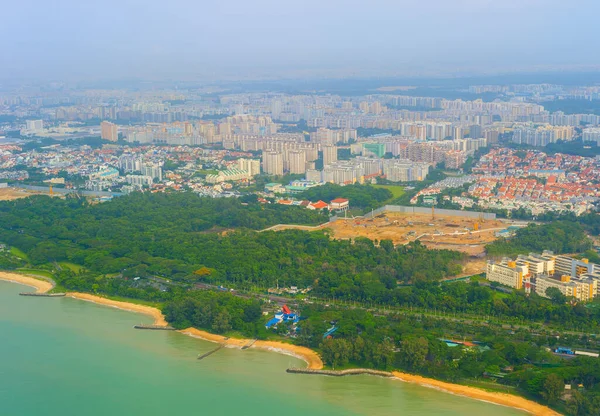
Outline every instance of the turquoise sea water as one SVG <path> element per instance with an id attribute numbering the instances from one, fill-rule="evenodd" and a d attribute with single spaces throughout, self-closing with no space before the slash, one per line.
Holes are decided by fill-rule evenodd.
<path id="1" fill-rule="evenodd" d="M 133 330 L 132 326 L 137 323 L 150 323 L 150 318 L 140 315 L 69 298 L 39 298 L 18 296 L 18 292 L 34 290 L 27 287 L 0 281 L 0 416 L 27 415 L 67 416 L 72 415 L 276 415 L 280 416 L 321 415 L 382 415 L 481 415 L 492 416 L 525 414 L 515 410 L 469 399 L 402 382 L 367 376 L 339 378 L 286 374 L 285 369 L 290 366 L 304 366 L 300 360 L 276 353 L 254 350 L 223 349 L 201 361 L 196 360 L 196 356 L 213 348 L 215 344 L 191 338 L 175 332 Z"/>

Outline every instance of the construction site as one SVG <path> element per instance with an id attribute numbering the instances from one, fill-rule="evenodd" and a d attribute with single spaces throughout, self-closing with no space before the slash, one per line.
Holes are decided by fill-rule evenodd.
<path id="1" fill-rule="evenodd" d="M 334 239 L 353 239 L 357 237 L 364 237 L 374 240 L 391 240 L 396 245 L 406 244 L 412 241 L 418 240 L 429 248 L 436 249 L 447 249 L 459 251 L 475 257 L 484 255 L 484 246 L 497 238 L 495 232 L 507 229 L 507 224 L 497 219 L 485 219 L 483 215 L 476 217 L 470 216 L 440 214 L 432 207 L 430 214 L 420 213 L 382 212 L 372 217 L 342 218 L 328 224 L 327 228 L 332 230 Z"/>
<path id="2" fill-rule="evenodd" d="M 35 191 L 31 191 L 22 189 L 18 189 L 7 187 L 5 188 L 0 188 L 0 201 L 5 201 L 14 200 L 27 197 L 34 195 L 41 194 L 41 192 Z"/>

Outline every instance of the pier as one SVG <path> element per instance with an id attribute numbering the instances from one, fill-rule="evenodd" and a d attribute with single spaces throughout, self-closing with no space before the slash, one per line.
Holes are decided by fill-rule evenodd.
<path id="1" fill-rule="evenodd" d="M 303 368 L 290 368 L 285 371 L 289 373 L 304 374 L 323 375 L 341 377 L 341 376 L 356 375 L 360 375 L 364 374 L 377 376 L 384 377 L 393 377 L 393 374 L 390 372 L 377 370 L 367 369 L 363 369 L 359 368 L 357 369 L 335 370 L 322 370 Z"/>
<path id="2" fill-rule="evenodd" d="M 26 296 L 45 297 L 62 297 L 66 296 L 66 293 L 45 293 L 27 292 L 22 292 L 24 293 L 19 293 L 20 296 Z"/>
<path id="3" fill-rule="evenodd" d="M 151 330 L 158 330 L 173 331 L 176 329 L 170 326 L 150 325 L 138 324 L 140 325 L 134 325 L 135 330 L 136 329 Z"/>
<path id="4" fill-rule="evenodd" d="M 221 344 L 216 348 L 207 352 L 207 353 L 200 355 L 199 355 L 197 359 L 200 360 L 201 360 L 213 354 L 223 348 L 227 344 L 223 343 L 225 344 Z"/>

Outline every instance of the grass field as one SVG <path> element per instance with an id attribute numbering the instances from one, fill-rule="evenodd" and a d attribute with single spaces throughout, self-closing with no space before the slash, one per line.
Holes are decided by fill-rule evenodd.
<path id="1" fill-rule="evenodd" d="M 68 262 L 60 262 L 58 263 L 61 267 L 69 269 L 74 272 L 77 273 L 78 273 L 86 268 L 82 266 L 74 263 Z"/>
<path id="2" fill-rule="evenodd" d="M 21 268 L 21 269 L 14 270 L 19 273 L 35 275 L 49 278 L 53 279 L 54 275 L 50 272 L 46 270 L 35 269 L 25 268 Z"/>
<path id="3" fill-rule="evenodd" d="M 24 252 L 17 248 L 13 246 L 11 246 L 10 250 L 11 254 L 24 260 L 29 261 L 29 259 L 27 255 Z"/>
<path id="4" fill-rule="evenodd" d="M 397 185 L 372 185 L 376 188 L 383 188 L 389 190 L 392 194 L 392 198 L 390 198 L 390 201 L 394 199 L 396 199 L 403 195 L 405 193 L 404 188 L 403 186 Z"/>

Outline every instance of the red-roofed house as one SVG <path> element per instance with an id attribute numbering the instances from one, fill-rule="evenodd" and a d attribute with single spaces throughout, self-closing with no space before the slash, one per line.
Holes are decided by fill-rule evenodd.
<path id="1" fill-rule="evenodd" d="M 317 210 L 328 208 L 328 204 L 323 201 L 319 201 L 315 203 L 312 203 L 307 207 L 308 209 Z"/>
<path id="2" fill-rule="evenodd" d="M 331 210 L 340 211 L 344 211 L 348 209 L 349 207 L 349 201 L 348 199 L 340 198 L 336 198 L 330 202 L 330 208 Z"/>

